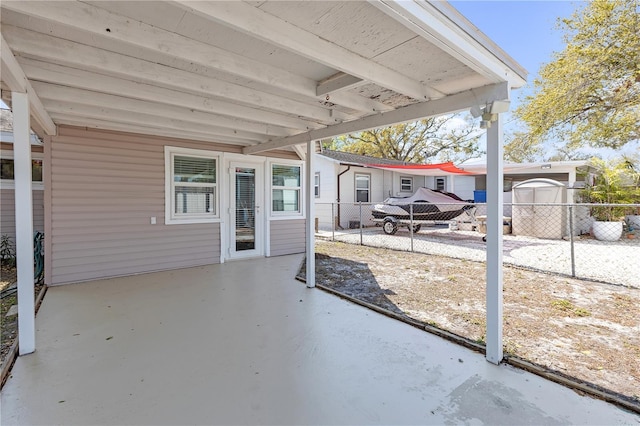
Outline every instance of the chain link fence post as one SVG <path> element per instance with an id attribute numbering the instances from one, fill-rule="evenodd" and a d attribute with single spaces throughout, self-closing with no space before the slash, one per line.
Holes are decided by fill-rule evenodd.
<path id="1" fill-rule="evenodd" d="M 414 235 L 413 216 L 413 203 L 411 203 L 410 206 L 410 224 L 409 228 L 410 234 L 410 251 L 414 253 Z"/>
<path id="2" fill-rule="evenodd" d="M 575 255 L 574 232 L 574 210 L 572 205 L 568 206 L 569 224 L 570 251 L 571 255 L 571 276 L 574 277 L 576 276 L 575 269 Z"/>
<path id="3" fill-rule="evenodd" d="M 363 245 L 363 234 L 362 215 L 362 203 L 363 202 L 359 201 L 359 225 L 360 241 L 360 245 Z"/>
<path id="4" fill-rule="evenodd" d="M 331 203 L 331 221 L 332 227 L 331 225 L 332 233 L 332 238 L 331 240 L 335 242 L 335 236 L 336 220 L 334 206 L 336 205 L 333 203 Z"/>

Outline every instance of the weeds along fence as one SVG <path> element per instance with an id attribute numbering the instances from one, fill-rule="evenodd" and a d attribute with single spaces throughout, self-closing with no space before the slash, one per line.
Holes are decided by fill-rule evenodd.
<path id="1" fill-rule="evenodd" d="M 516 203 L 503 205 L 503 263 L 535 270 L 560 274 L 573 277 L 635 287 L 640 287 L 640 204 L 531 204 Z M 316 208 L 316 231 L 319 238 L 355 244 L 436 255 L 483 262 L 486 260 L 486 204 L 446 204 L 416 203 L 408 205 L 383 207 L 370 203 L 317 203 Z M 615 219 L 610 222 L 595 220 L 606 216 Z"/>

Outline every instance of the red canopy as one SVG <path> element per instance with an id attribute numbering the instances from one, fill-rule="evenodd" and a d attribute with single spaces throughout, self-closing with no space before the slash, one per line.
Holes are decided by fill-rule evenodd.
<path id="1" fill-rule="evenodd" d="M 413 175 L 430 176 L 453 175 L 469 175 L 473 173 L 457 168 L 451 161 L 446 163 L 432 164 L 420 164 L 398 165 L 376 164 L 368 164 L 365 166 L 369 167 L 400 172 Z"/>

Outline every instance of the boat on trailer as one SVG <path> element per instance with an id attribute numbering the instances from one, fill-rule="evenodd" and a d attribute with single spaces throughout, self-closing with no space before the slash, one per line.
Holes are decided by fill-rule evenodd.
<path id="1" fill-rule="evenodd" d="M 421 225 L 427 222 L 432 223 L 440 221 L 450 221 L 459 216 L 466 213 L 473 217 L 475 210 L 475 205 L 470 201 L 460 199 L 456 194 L 425 188 L 419 188 L 412 196 L 406 197 L 388 198 L 381 204 L 374 204 L 372 212 L 374 222 L 382 222 L 384 232 L 391 235 L 395 234 L 399 225 L 404 225 L 416 232 L 420 229 Z"/>

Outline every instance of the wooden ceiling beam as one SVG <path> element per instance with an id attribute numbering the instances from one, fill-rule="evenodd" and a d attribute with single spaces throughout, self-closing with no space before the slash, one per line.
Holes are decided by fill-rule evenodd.
<path id="1" fill-rule="evenodd" d="M 421 101 L 431 98 L 442 97 L 442 93 L 432 89 L 418 81 L 346 49 L 316 35 L 244 2 L 216 2 L 176 1 L 187 10 L 210 20 L 235 29 L 297 54 L 335 69 Z"/>

